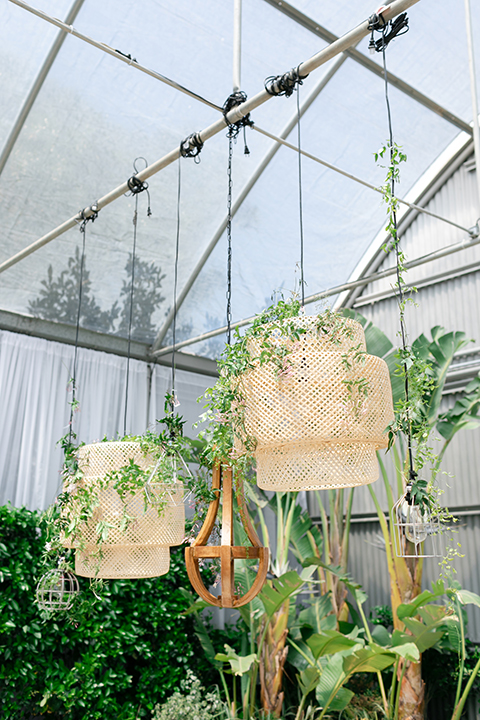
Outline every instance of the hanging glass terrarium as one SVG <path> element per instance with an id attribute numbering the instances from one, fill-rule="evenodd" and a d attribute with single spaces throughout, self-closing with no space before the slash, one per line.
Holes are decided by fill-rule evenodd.
<path id="1" fill-rule="evenodd" d="M 241 452 L 250 439 L 254 439 L 258 486 L 264 490 L 291 491 L 327 488 L 333 489 L 368 484 L 378 478 L 377 449 L 386 448 L 388 443 L 386 428 L 394 419 L 389 371 L 384 360 L 366 353 L 365 338 L 362 326 L 355 321 L 330 313 L 318 316 L 298 316 L 266 329 L 262 335 L 249 338 L 247 345 L 253 368 L 241 375 L 238 386 L 245 408 L 241 425 L 235 429 L 237 450 Z M 270 359 L 263 361 L 267 352 Z"/>
<path id="2" fill-rule="evenodd" d="M 397 557 L 411 557 L 422 558 L 443 556 L 441 545 L 442 530 L 438 516 L 433 516 L 431 510 L 425 505 L 418 505 L 411 493 L 412 485 L 408 484 L 405 492 L 393 506 L 392 511 L 392 522 L 394 529 L 394 537 L 395 553 Z"/>
<path id="3" fill-rule="evenodd" d="M 177 478 L 177 457 L 163 452 L 158 460 L 143 451 L 140 442 L 102 442 L 80 447 L 78 451 L 78 465 L 80 478 L 63 489 L 67 493 L 72 492 L 72 498 L 63 511 L 66 523 L 76 521 L 77 527 L 73 538 L 65 539 L 63 545 L 76 548 L 75 572 L 82 576 L 109 579 L 123 578 L 128 579 L 160 576 L 169 572 L 170 546 L 182 544 L 185 533 L 183 485 Z M 132 478 L 148 470 L 147 481 L 132 487 Z M 86 515 L 81 515 L 84 507 L 90 507 Z M 169 465 L 167 473 L 162 465 Z"/>

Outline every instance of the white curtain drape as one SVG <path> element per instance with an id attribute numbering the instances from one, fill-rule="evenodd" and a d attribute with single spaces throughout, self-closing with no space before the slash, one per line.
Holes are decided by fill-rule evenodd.
<path id="1" fill-rule="evenodd" d="M 31 509 L 44 509 L 53 501 L 60 488 L 60 474 L 63 457 L 57 442 L 68 430 L 71 394 L 69 384 L 73 371 L 74 347 L 42 339 L 0 330 L 0 503 L 12 502 L 15 506 L 25 506 Z M 123 435 L 125 399 L 126 358 L 96 351 L 79 348 L 77 363 L 77 397 L 80 407 L 74 418 L 73 427 L 79 441 L 93 442 L 106 436 L 110 439 Z M 170 369 L 130 359 L 126 431 L 137 435 L 163 416 L 164 394 L 170 386 Z M 191 426 L 201 411 L 195 400 L 214 379 L 177 370 L 177 394 L 181 403 L 179 410 L 187 421 L 186 431 L 190 436 L 194 431 Z"/>

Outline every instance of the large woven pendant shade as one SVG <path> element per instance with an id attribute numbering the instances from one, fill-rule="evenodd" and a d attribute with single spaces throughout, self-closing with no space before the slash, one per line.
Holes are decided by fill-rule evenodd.
<path id="1" fill-rule="evenodd" d="M 316 316 L 303 316 L 292 320 L 306 332 L 293 341 L 279 327 L 270 332 L 269 343 L 288 346 L 282 369 L 271 360 L 262 365 L 254 359 L 254 368 L 241 377 L 239 388 L 245 401 L 245 433 L 256 439 L 257 484 L 264 490 L 291 491 L 328 488 L 332 489 L 368 484 L 378 478 L 377 449 L 387 447 L 386 427 L 394 420 L 389 372 L 385 361 L 366 353 L 364 332 L 360 324 L 349 319 L 341 319 L 337 325 L 322 325 Z M 248 347 L 251 358 L 258 358 L 262 350 L 262 339 L 251 338 Z"/>
<path id="2" fill-rule="evenodd" d="M 82 525 L 78 539 L 72 543 L 76 550 L 75 570 L 78 575 L 108 579 L 129 579 L 161 576 L 169 571 L 170 547 L 183 543 L 185 532 L 183 493 L 183 485 L 177 482 L 171 485 L 152 482 L 148 494 L 141 488 L 123 499 L 112 486 L 104 483 L 104 477 L 134 462 L 142 470 L 155 470 L 156 460 L 142 451 L 140 442 L 102 442 L 80 447 L 78 451 L 78 465 L 83 474 L 81 482 L 87 485 L 99 484 L 98 495 L 99 501 L 92 518 Z M 101 544 L 101 554 L 98 553 L 96 528 L 99 522 L 110 523 L 107 540 Z M 120 521 L 125 512 L 131 520 L 125 529 L 120 529 Z M 157 500 L 152 503 L 152 495 Z"/>

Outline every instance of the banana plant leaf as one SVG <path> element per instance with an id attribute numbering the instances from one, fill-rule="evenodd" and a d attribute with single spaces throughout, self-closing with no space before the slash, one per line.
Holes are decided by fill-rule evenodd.
<path id="1" fill-rule="evenodd" d="M 380 646 L 371 643 L 369 646 L 358 650 L 343 659 L 343 667 L 344 671 L 347 676 L 360 672 L 374 672 L 381 671 L 392 665 L 396 660 L 395 655 L 391 652 L 386 650 Z"/>
<path id="2" fill-rule="evenodd" d="M 439 628 L 437 623 L 433 623 L 430 625 L 426 625 L 422 622 L 414 618 L 406 617 L 403 621 L 407 629 L 412 633 L 414 641 L 420 653 L 422 653 L 439 642 L 444 634 L 444 630 Z"/>
<path id="3" fill-rule="evenodd" d="M 340 686 L 347 680 L 343 667 L 343 658 L 338 655 L 334 655 L 323 669 L 322 675 L 316 689 L 316 699 L 321 708 L 328 707 L 330 710 L 340 712 L 348 705 L 355 693 Z"/>
<path id="4" fill-rule="evenodd" d="M 308 638 L 307 643 L 312 653 L 315 660 L 323 656 L 349 650 L 360 645 L 358 639 L 349 638 L 334 629 L 322 634 L 315 633 Z"/>
<path id="5" fill-rule="evenodd" d="M 243 675 L 249 671 L 253 663 L 257 662 L 258 658 L 256 653 L 245 656 L 240 656 L 227 644 L 225 646 L 226 653 L 217 653 L 215 656 L 215 660 L 222 662 L 228 662 L 230 665 L 232 674 L 239 676 Z"/>
<path id="6" fill-rule="evenodd" d="M 268 618 L 271 618 L 284 602 L 293 595 L 303 586 L 304 582 L 297 572 L 293 571 L 289 571 L 280 577 L 273 580 L 271 586 L 269 583 L 265 584 L 259 596 Z"/>
<path id="7" fill-rule="evenodd" d="M 480 418 L 479 414 L 480 404 L 480 376 L 475 378 L 465 387 L 465 395 L 456 401 L 455 405 L 446 412 L 440 415 L 436 428 L 445 440 L 449 441 L 460 429 L 476 429 L 480 424 Z"/>

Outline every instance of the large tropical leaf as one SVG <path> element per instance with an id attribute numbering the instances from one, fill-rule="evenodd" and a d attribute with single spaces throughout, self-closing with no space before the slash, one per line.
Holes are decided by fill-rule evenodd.
<path id="1" fill-rule="evenodd" d="M 346 678 L 343 668 L 343 658 L 339 655 L 334 655 L 324 667 L 322 673 L 319 683 L 316 688 L 316 698 L 321 708 L 327 708 L 341 712 L 348 704 L 353 696 L 352 691 L 340 692 L 346 689 L 341 687 Z"/>
<path id="2" fill-rule="evenodd" d="M 463 604 L 473 604 L 480 608 L 480 596 L 470 591 L 461 589 L 463 590 L 458 590 L 456 594 L 459 600 Z"/>
<path id="3" fill-rule="evenodd" d="M 321 633 L 330 630 L 335 629 L 336 625 L 336 617 L 333 613 L 333 609 L 330 594 L 326 594 L 317 598 L 299 613 L 298 619 L 300 626 L 308 626 L 316 633 Z"/>
<path id="4" fill-rule="evenodd" d="M 374 672 L 381 671 L 395 663 L 395 655 L 381 647 L 371 643 L 369 646 L 358 650 L 343 659 L 343 668 L 346 675 L 349 676 L 358 672 Z"/>
<path id="5" fill-rule="evenodd" d="M 240 656 L 229 646 L 225 644 L 226 653 L 216 653 L 215 660 L 222 662 L 227 662 L 230 664 L 231 670 L 234 675 L 242 676 L 249 671 L 253 663 L 257 662 L 258 659 L 256 653 L 245 656 Z"/>
<path id="6" fill-rule="evenodd" d="M 409 631 L 412 633 L 414 641 L 420 653 L 422 653 L 429 648 L 434 646 L 444 635 L 444 630 L 438 628 L 438 623 L 433 623 L 430 625 L 426 625 L 422 622 L 414 618 L 404 618 L 403 622 Z"/>
<path id="7" fill-rule="evenodd" d="M 293 595 L 299 588 L 303 586 L 304 582 L 300 577 L 296 571 L 290 571 L 273 580 L 271 584 L 267 582 L 264 586 L 259 596 L 268 618 L 271 618 L 284 602 Z"/>
<path id="8" fill-rule="evenodd" d="M 479 414 L 480 404 L 480 374 L 465 387 L 465 395 L 456 401 L 455 405 L 446 412 L 440 415 L 436 427 L 438 431 L 446 441 L 450 441 L 457 432 L 462 429 L 476 429 L 480 424 L 480 418 Z"/>
<path id="9" fill-rule="evenodd" d="M 340 312 L 346 317 L 348 317 L 360 323 L 363 327 L 365 334 L 367 352 L 378 357 L 383 358 L 392 350 L 393 344 L 383 332 L 383 331 L 362 315 L 356 311 L 345 308 Z"/>
<path id="10" fill-rule="evenodd" d="M 302 694 L 306 695 L 314 690 L 318 684 L 321 676 L 320 671 L 316 668 L 309 665 L 299 674 L 297 674 L 297 678 Z"/>
<path id="11" fill-rule="evenodd" d="M 432 583 L 432 591 L 426 590 L 416 597 L 412 602 L 399 605 L 397 609 L 397 615 L 400 620 L 417 615 L 420 608 L 445 594 L 445 586 L 442 580 Z"/>
<path id="12" fill-rule="evenodd" d="M 315 633 L 308 638 L 307 643 L 311 650 L 315 660 L 323 656 L 349 650 L 359 645 L 358 639 L 349 638 L 334 629 L 322 634 Z"/>
<path id="13" fill-rule="evenodd" d="M 448 370 L 452 362 L 454 354 L 471 342 L 464 332 L 446 332 L 442 326 L 435 326 L 431 331 L 432 339 L 426 348 L 424 335 L 420 336 L 412 345 L 412 349 L 430 362 L 435 381 L 435 387 L 432 393 L 424 399 L 425 409 L 425 414 L 431 427 L 435 424 L 438 415 L 444 387 Z M 428 356 L 424 355 L 428 350 Z"/>

